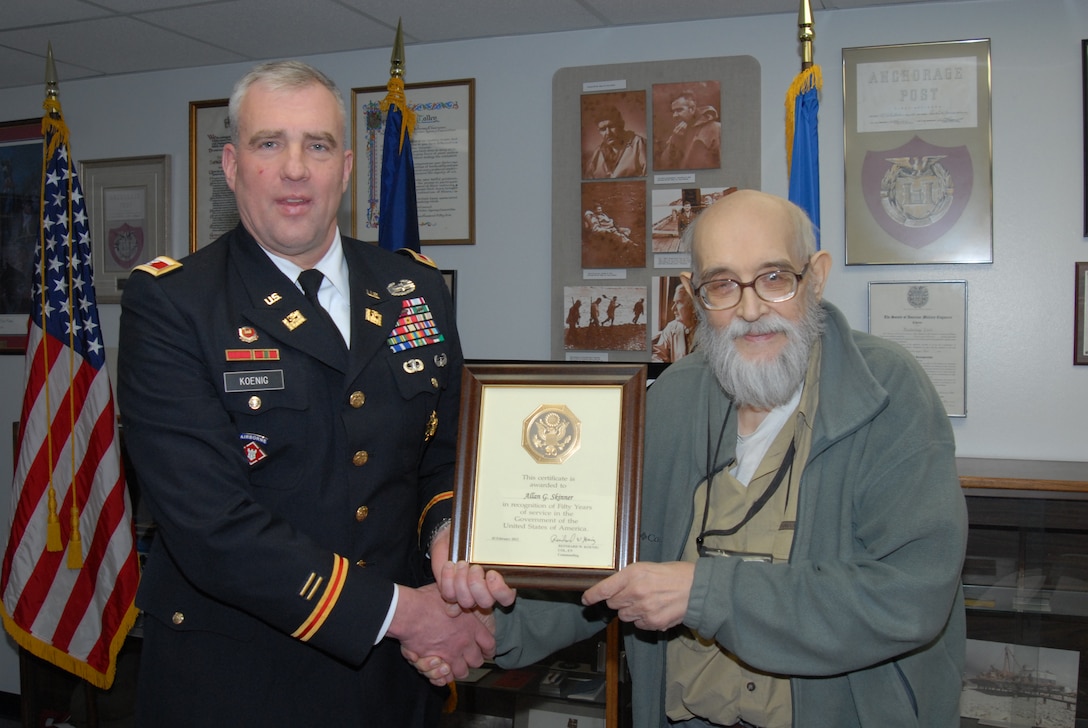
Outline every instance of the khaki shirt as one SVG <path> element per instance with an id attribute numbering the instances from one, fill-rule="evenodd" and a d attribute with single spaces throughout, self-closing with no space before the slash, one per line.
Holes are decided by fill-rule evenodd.
<path id="1" fill-rule="evenodd" d="M 752 558 L 784 563 L 788 560 L 792 545 L 801 472 L 811 446 L 812 424 L 818 400 L 819 342 L 811 354 L 802 397 L 796 411 L 778 433 L 746 488 L 726 468 L 713 477 L 706 529 L 727 530 L 740 523 L 753 503 L 767 490 L 783 462 L 792 440 L 796 450 L 784 481 L 772 497 L 736 535 L 705 537 L 705 547 L 738 553 L 733 556 L 708 556 L 703 558 Z M 728 726 L 740 720 L 765 728 L 789 728 L 792 724 L 792 705 L 789 677 L 767 674 L 747 665 L 715 642 L 713 636 L 702 636 L 682 626 L 680 635 L 668 642 L 666 669 L 666 711 L 669 718 L 678 721 L 697 717 Z M 688 562 L 699 558 L 695 540 L 702 528 L 702 517 L 706 504 L 706 480 L 696 489 L 694 518 L 682 559 Z"/>

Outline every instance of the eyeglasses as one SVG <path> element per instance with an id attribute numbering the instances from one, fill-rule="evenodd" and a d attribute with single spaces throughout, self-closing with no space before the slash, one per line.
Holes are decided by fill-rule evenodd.
<path id="1" fill-rule="evenodd" d="M 760 275 L 747 283 L 725 278 L 708 281 L 695 288 L 696 296 L 706 310 L 724 310 L 736 307 L 741 301 L 744 288 L 752 288 L 758 297 L 766 302 L 777 303 L 789 300 L 796 294 L 799 284 L 810 265 L 806 263 L 800 272 L 785 270 L 774 270 Z"/>

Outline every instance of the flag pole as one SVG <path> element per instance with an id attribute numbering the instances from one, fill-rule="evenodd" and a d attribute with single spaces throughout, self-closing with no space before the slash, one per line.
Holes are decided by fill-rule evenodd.
<path id="1" fill-rule="evenodd" d="M 818 129 L 819 94 L 822 87 L 822 75 L 820 67 L 814 63 L 814 21 L 810 0 L 801 0 L 798 15 L 798 39 L 801 45 L 801 69 L 789 87 L 786 98 L 786 146 L 789 199 L 804 208 L 816 229 L 816 248 L 820 249 Z"/>
<path id="2" fill-rule="evenodd" d="M 800 0 L 798 23 L 799 34 L 798 38 L 801 44 L 801 70 L 805 71 L 813 66 L 813 43 L 815 35 L 813 18 L 810 0 Z"/>
<path id="3" fill-rule="evenodd" d="M 418 254 L 420 250 L 419 229 L 414 166 L 411 143 L 417 116 L 407 102 L 404 83 L 405 57 L 402 23 L 399 18 L 390 63 L 390 76 L 387 86 L 387 94 L 380 104 L 380 110 L 386 117 L 383 147 L 379 204 L 378 239 L 380 247 L 394 251 L 405 249 Z"/>

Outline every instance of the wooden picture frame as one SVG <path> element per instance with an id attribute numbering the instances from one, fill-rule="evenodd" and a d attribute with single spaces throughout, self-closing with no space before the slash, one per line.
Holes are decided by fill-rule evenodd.
<path id="1" fill-rule="evenodd" d="M 1075 293 L 1074 365 L 1088 365 L 1088 262 L 1076 262 L 1075 266 L 1076 276 L 1074 289 Z"/>
<path id="2" fill-rule="evenodd" d="M 469 363 L 463 369 L 456 484 L 450 549 L 456 560 L 466 560 L 501 572 L 510 586 L 549 589 L 584 589 L 638 559 L 646 366 L 641 364 Z"/>
<path id="3" fill-rule="evenodd" d="M 189 251 L 194 252 L 237 226 L 239 218 L 234 196 L 227 185 L 223 172 L 221 159 L 223 146 L 231 140 L 228 107 L 229 99 L 224 98 L 189 102 Z"/>
<path id="4" fill-rule="evenodd" d="M 83 161 L 80 176 L 86 200 L 91 231 L 96 299 L 100 303 L 120 303 L 124 284 L 133 267 L 169 252 L 169 199 L 170 159 L 168 155 L 159 155 Z"/>
<path id="5" fill-rule="evenodd" d="M 475 159 L 474 148 L 475 78 L 405 84 L 405 95 L 416 116 L 416 128 L 411 140 L 416 179 L 417 205 L 421 245 L 472 245 L 475 241 Z M 385 86 L 352 88 L 352 145 L 355 155 L 351 187 L 351 224 L 353 237 L 369 242 L 377 242 L 385 118 L 379 107 L 388 92 Z"/>
<path id="6" fill-rule="evenodd" d="M 37 118 L 0 122 L 0 198 L 4 199 L 0 212 L 0 354 L 23 354 L 27 344 L 27 328 L 30 311 L 30 290 L 40 233 L 43 148 L 42 119 Z"/>
<path id="7" fill-rule="evenodd" d="M 988 38 L 947 42 L 851 48 L 843 48 L 846 265 L 977 263 L 993 263 L 990 47 Z"/>

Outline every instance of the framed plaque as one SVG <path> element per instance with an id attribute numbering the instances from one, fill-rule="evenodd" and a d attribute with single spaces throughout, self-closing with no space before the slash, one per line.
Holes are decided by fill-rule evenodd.
<path id="1" fill-rule="evenodd" d="M 584 589 L 636 560 L 639 534 L 646 370 L 645 364 L 482 363 L 466 365 L 463 371 L 456 488 L 451 539 L 453 557 L 500 571 L 510 586 L 550 589 Z"/>
<path id="2" fill-rule="evenodd" d="M 988 38 L 957 41 L 843 49 L 846 252 L 846 265 L 980 263 L 992 263 L 992 199 L 990 46 Z"/>
<path id="3" fill-rule="evenodd" d="M 83 161 L 81 165 L 81 174 L 91 225 L 96 296 L 99 303 L 120 303 L 123 287 L 133 266 L 169 252 L 169 198 L 170 160 L 168 155 L 158 155 Z"/>
<path id="4" fill-rule="evenodd" d="M 189 102 L 189 209 L 190 233 L 189 248 L 192 253 L 237 226 L 239 218 L 234 196 L 226 182 L 221 163 L 223 147 L 231 140 L 228 98 Z"/>

